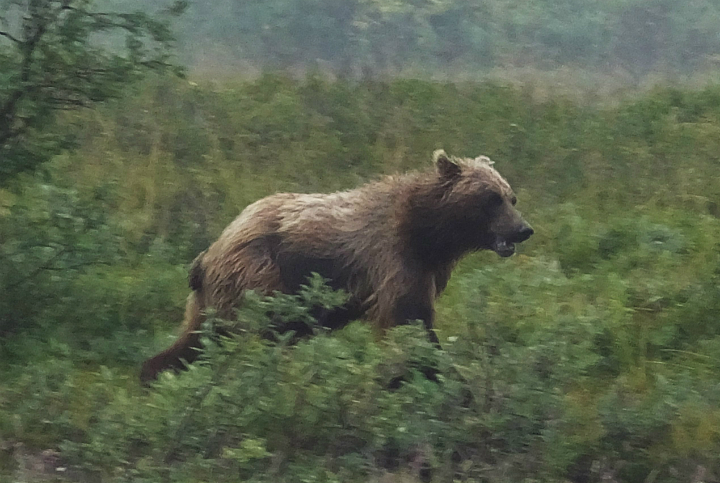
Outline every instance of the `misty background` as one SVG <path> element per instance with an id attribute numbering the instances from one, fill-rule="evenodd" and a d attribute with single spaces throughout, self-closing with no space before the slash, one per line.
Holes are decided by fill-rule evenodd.
<path id="1" fill-rule="evenodd" d="M 237 0 L 197 1 L 166 11 L 169 1 L 0 0 L 0 480 L 22 483 L 238 483 L 407 483 L 461 481 L 467 483 L 719 483 L 720 473 L 720 3 L 716 0 L 486 0 Z M 207 352 L 182 375 L 166 374 L 149 390 L 137 380 L 141 364 L 176 340 L 188 291 L 188 266 L 248 204 L 277 192 L 327 193 L 356 187 L 384 175 L 432 168 L 432 151 L 441 148 L 456 156 L 488 155 L 517 193 L 518 208 L 536 231 L 509 259 L 485 250 L 462 259 L 436 306 L 436 328 L 444 350 L 430 345 L 421 326 L 394 327 L 381 339 L 362 321 L 291 345 L 261 338 L 268 312 L 293 314 L 333 298 L 318 286 L 304 295 L 251 300 L 230 324 L 238 324 L 244 335 L 217 346 L 207 325 Z M 427 362 L 441 369 L 442 384 L 429 380 L 417 369 Z M 398 375 L 407 381 L 389 392 Z"/>
<path id="2" fill-rule="evenodd" d="M 477 0 L 219 0 L 210 2 L 191 2 L 186 13 L 176 24 L 180 59 L 197 73 L 253 73 L 267 68 L 303 71 L 318 69 L 339 75 L 402 76 L 444 79 L 454 78 L 471 79 L 504 69 L 550 71 L 563 67 L 588 70 L 604 77 L 611 75 L 635 84 L 652 75 L 682 80 L 720 67 L 720 3 L 712 0 L 677 1 L 673 0 Z M 142 0 L 104 0 L 97 3 L 99 8 L 128 9 L 148 8 Z"/>

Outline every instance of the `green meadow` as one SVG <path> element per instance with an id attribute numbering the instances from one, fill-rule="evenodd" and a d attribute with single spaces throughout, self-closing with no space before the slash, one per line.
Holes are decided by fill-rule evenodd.
<path id="1" fill-rule="evenodd" d="M 710 482 L 720 477 L 720 87 L 658 88 L 609 102 L 493 82 L 442 83 L 418 80 L 329 80 L 317 74 L 302 79 L 266 73 L 253 80 L 215 82 L 154 78 L 132 86 L 126 96 L 91 109 L 62 113 L 59 125 L 73 136 L 76 147 L 0 191 L 0 477 L 18 481 L 147 482 L 409 482 L 422 481 L 505 482 Z M 431 168 L 431 153 L 440 147 L 457 156 L 488 155 L 518 193 L 518 207 L 537 233 L 509 260 L 487 251 L 469 256 L 459 265 L 437 307 L 442 352 L 430 346 L 418 326 L 399 327 L 379 341 L 364 322 L 290 346 L 284 340 L 271 344 L 252 334 L 209 346 L 203 361 L 184 374 L 164 376 L 153 389 L 141 389 L 137 377 L 141 361 L 171 344 L 182 319 L 189 264 L 247 204 L 277 191 L 326 192 L 351 188 L 385 174 Z M 268 307 L 296 307 L 333 296 L 316 285 L 300 297 L 253 301 L 237 316 L 260 324 Z M 446 376 L 441 384 L 428 381 L 415 370 L 419 361 L 433 361 Z M 408 383 L 388 392 L 383 381 L 404 373 Z"/>

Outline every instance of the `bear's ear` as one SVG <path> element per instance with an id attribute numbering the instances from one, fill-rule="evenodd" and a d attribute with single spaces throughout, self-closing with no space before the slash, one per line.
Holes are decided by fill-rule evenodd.
<path id="1" fill-rule="evenodd" d="M 487 165 L 488 166 L 493 166 L 495 163 L 489 157 L 482 155 L 481 155 L 476 158 L 475 157 L 475 162 L 479 163 L 483 163 Z"/>
<path id="2" fill-rule="evenodd" d="M 433 159 L 439 174 L 444 178 L 449 179 L 459 175 L 461 171 L 460 166 L 446 154 L 444 150 L 440 149 L 435 151 L 433 154 Z"/>

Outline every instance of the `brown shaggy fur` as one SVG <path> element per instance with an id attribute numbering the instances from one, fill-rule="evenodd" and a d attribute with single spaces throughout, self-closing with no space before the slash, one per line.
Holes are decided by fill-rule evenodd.
<path id="1" fill-rule="evenodd" d="M 275 194 L 251 204 L 229 225 L 214 244 L 196 258 L 190 271 L 189 283 L 193 291 L 188 298 L 183 331 L 176 343 L 144 364 L 140 378 L 145 382 L 153 381 L 163 369 L 180 369 L 196 358 L 199 341 L 196 331 L 202 326 L 205 308 L 213 307 L 221 318 L 231 318 L 245 290 L 252 289 L 268 294 L 274 291 L 294 293 L 313 271 L 330 280 L 331 287 L 345 289 L 351 296 L 347 306 L 322 316 L 318 322 L 334 329 L 360 317 L 370 320 L 381 330 L 416 319 L 423 320 L 432 341 L 438 342 L 432 327 L 434 300 L 444 290 L 455 262 L 467 252 L 491 248 L 503 257 L 514 253 L 514 243 L 523 242 L 533 231 L 515 209 L 515 197 L 509 185 L 492 166 L 489 158 L 461 159 L 448 157 L 442 150 L 434 154 L 436 169 L 424 172 L 388 177 L 352 190 L 328 194 Z"/>

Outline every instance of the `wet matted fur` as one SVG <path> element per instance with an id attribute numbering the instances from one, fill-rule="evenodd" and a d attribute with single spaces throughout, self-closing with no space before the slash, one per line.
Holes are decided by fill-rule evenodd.
<path id="1" fill-rule="evenodd" d="M 455 158 L 438 149 L 433 156 L 435 169 L 384 178 L 351 190 L 327 194 L 277 193 L 251 204 L 226 228 L 217 241 L 195 259 L 189 274 L 191 293 L 188 298 L 182 334 L 172 346 L 144 363 L 141 374 L 142 382 L 153 381 L 160 372 L 169 369 L 179 370 L 197 357 L 199 344 L 198 331 L 204 319 L 204 309 L 212 307 L 221 318 L 229 318 L 242 301 L 244 291 L 251 289 L 268 295 L 274 292 L 295 293 L 313 271 L 328 279 L 333 288 L 346 290 L 351 296 L 344 307 L 322 314 L 319 323 L 334 330 L 358 318 L 368 320 L 381 330 L 414 320 L 422 320 L 432 341 L 438 343 L 433 328 L 434 300 L 445 289 L 454 265 L 463 255 L 476 250 L 490 249 L 504 257 L 512 255 L 516 245 L 530 237 L 534 231 L 515 208 L 516 198 L 509 184 L 494 168 L 488 157 Z"/>

